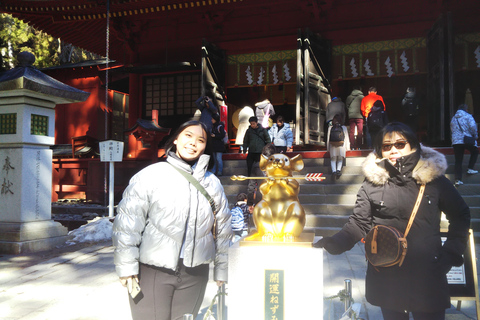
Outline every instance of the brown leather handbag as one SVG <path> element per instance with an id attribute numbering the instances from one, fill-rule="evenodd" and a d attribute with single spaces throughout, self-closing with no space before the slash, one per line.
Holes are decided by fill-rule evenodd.
<path id="1" fill-rule="evenodd" d="M 425 185 L 421 185 L 417 199 L 404 234 L 392 226 L 378 225 L 372 228 L 365 238 L 365 252 L 367 260 L 375 267 L 388 267 L 396 265 L 402 265 L 407 253 L 408 246 L 406 238 L 412 225 L 422 199 L 425 187 Z"/>

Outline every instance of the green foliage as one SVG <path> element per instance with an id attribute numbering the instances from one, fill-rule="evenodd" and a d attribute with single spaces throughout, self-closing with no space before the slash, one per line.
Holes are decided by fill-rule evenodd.
<path id="1" fill-rule="evenodd" d="M 67 63 L 79 62 L 84 60 L 97 58 L 95 55 L 65 43 L 60 40 L 49 35 L 30 26 L 22 21 L 7 14 L 0 14 L 0 71 L 4 71 L 13 68 L 17 65 L 17 54 L 23 51 L 32 52 L 36 58 L 34 66 L 40 69 Z"/>

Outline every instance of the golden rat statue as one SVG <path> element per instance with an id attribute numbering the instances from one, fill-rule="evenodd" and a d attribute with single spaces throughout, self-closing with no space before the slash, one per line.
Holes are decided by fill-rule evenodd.
<path id="1" fill-rule="evenodd" d="M 301 155 L 297 155 L 290 159 L 286 154 L 274 154 L 267 158 L 263 154 L 260 159 L 260 169 L 266 172 L 267 176 L 266 181 L 261 184 L 259 188 L 262 195 L 262 199 L 255 207 L 253 213 L 254 222 L 257 228 L 257 232 L 247 237 L 245 240 L 259 240 L 260 238 L 264 241 L 292 241 L 301 234 L 304 228 L 306 220 L 305 212 L 299 201 L 298 196 L 300 187 L 298 181 L 294 179 L 292 173 L 303 169 L 304 165 Z"/>

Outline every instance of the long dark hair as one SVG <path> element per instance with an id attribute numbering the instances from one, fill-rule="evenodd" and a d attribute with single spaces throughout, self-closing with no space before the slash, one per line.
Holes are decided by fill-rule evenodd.
<path id="1" fill-rule="evenodd" d="M 205 133 L 206 135 L 206 146 L 203 154 L 209 155 L 210 157 L 208 168 L 209 169 L 213 168 L 215 160 L 213 156 L 213 152 L 211 140 L 211 137 L 205 124 L 196 120 L 190 120 L 180 125 L 176 131 L 170 137 L 165 144 L 165 153 L 168 155 L 170 151 L 176 153 L 176 146 L 174 142 L 183 131 L 187 128 L 191 126 L 196 126 L 200 125 Z"/>
<path id="2" fill-rule="evenodd" d="M 380 158 L 382 157 L 382 146 L 385 135 L 395 132 L 403 136 L 410 145 L 411 149 L 421 150 L 420 142 L 418 140 L 417 136 L 409 126 L 403 123 L 399 122 L 391 122 L 385 126 L 377 133 L 373 142 L 372 142 L 375 154 Z"/>

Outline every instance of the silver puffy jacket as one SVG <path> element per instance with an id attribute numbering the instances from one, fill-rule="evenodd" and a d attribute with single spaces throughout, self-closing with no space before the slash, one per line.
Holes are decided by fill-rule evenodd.
<path id="1" fill-rule="evenodd" d="M 114 263 L 119 277 L 139 274 L 139 262 L 146 264 L 175 270 L 179 261 L 182 245 L 184 241 L 183 264 L 189 268 L 214 261 L 214 280 L 227 281 L 227 268 L 228 250 L 232 234 L 230 213 L 228 209 L 228 202 L 219 178 L 207 171 L 209 155 L 202 155 L 193 169 L 189 165 L 169 155 L 166 161 L 150 165 L 132 177 L 117 208 L 117 214 L 113 226 Z M 217 240 L 213 239 L 212 230 L 214 219 L 211 207 L 207 199 L 176 170 L 172 165 L 193 174 L 214 200 L 217 208 Z"/>

